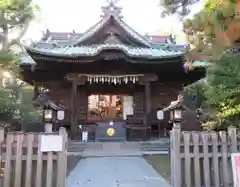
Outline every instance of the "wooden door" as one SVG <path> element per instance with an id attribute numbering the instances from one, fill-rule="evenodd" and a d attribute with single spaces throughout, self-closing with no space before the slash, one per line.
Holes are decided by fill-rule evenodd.
<path id="1" fill-rule="evenodd" d="M 144 116 L 144 110 L 145 112 L 144 107 L 145 109 L 144 105 L 145 106 L 144 102 L 145 104 L 144 99 L 144 93 L 135 93 L 133 97 L 134 99 L 134 116 L 141 118 L 145 117 Z"/>

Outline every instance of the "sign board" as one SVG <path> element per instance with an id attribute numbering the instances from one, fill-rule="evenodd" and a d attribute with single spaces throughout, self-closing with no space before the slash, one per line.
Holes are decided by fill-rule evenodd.
<path id="1" fill-rule="evenodd" d="M 240 153 L 235 153 L 231 154 L 232 169 L 233 173 L 233 177 L 234 187 L 240 187 Z"/>
<path id="2" fill-rule="evenodd" d="M 43 152 L 59 152 L 63 151 L 63 136 L 61 135 L 42 135 L 41 140 L 41 144 L 40 151 Z"/>
<path id="3" fill-rule="evenodd" d="M 57 119 L 60 120 L 64 120 L 64 111 L 57 111 Z"/>
<path id="4" fill-rule="evenodd" d="M 83 142 L 87 142 L 88 140 L 88 131 L 83 131 L 82 134 L 82 140 Z"/>
<path id="5" fill-rule="evenodd" d="M 157 111 L 157 119 L 159 120 L 163 120 L 164 118 L 164 112 L 162 110 L 158 110 L 160 111 Z"/>

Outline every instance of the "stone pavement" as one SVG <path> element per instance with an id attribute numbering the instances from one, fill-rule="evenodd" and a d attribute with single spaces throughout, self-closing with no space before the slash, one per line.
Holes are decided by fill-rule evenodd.
<path id="1" fill-rule="evenodd" d="M 151 165 L 146 162 L 143 158 L 139 157 L 99 157 L 95 158 L 86 158 L 81 160 L 72 171 L 69 175 L 67 179 L 67 187 L 127 187 L 170 187 L 171 185 L 166 182 L 152 167 Z"/>

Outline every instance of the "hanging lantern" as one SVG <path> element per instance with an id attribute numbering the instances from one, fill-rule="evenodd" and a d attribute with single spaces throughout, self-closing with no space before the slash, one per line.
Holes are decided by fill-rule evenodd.
<path id="1" fill-rule="evenodd" d="M 182 116 L 183 118 L 182 113 L 182 108 L 183 107 L 179 106 L 175 108 L 173 108 L 170 112 L 170 119 L 174 122 L 181 122 L 182 120 Z"/>

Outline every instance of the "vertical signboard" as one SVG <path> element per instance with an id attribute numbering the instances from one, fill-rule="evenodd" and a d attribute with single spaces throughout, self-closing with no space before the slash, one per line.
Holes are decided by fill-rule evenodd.
<path id="1" fill-rule="evenodd" d="M 88 131 L 83 131 L 82 134 L 82 142 L 88 142 Z"/>
<path id="2" fill-rule="evenodd" d="M 235 153 L 231 154 L 232 169 L 233 173 L 233 177 L 234 187 L 240 187 L 240 153 Z"/>

